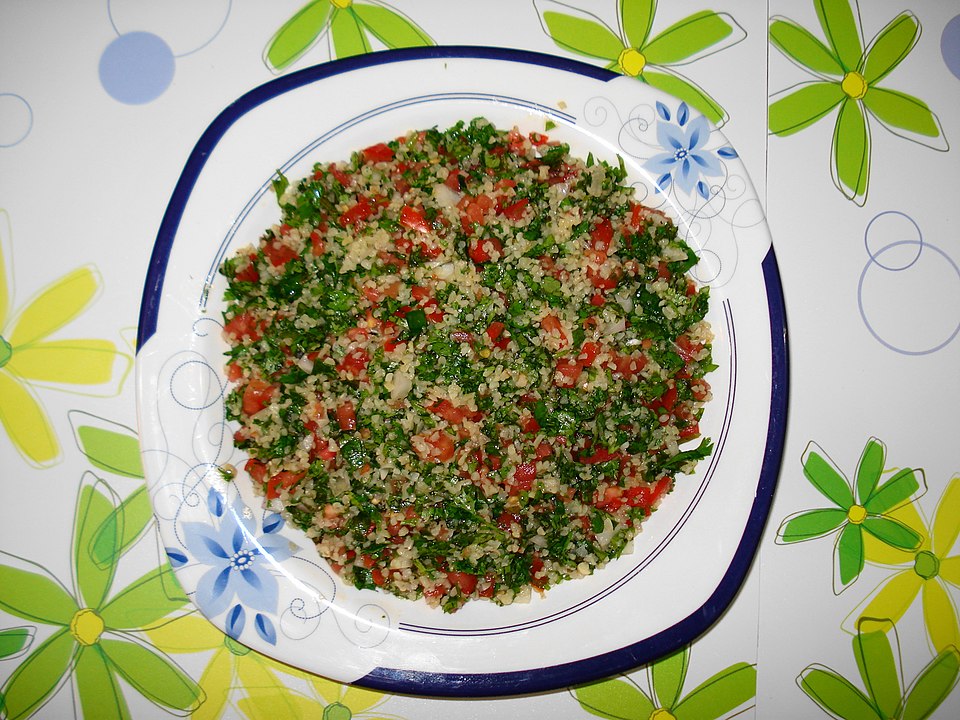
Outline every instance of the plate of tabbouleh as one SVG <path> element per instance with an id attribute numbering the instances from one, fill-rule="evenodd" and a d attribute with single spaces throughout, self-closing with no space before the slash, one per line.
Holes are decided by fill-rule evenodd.
<path id="1" fill-rule="evenodd" d="M 689 642 L 711 625 L 733 598 L 754 556 L 779 469 L 786 400 L 785 328 L 776 264 L 761 207 L 735 149 L 697 109 L 629 78 L 554 57 L 477 47 L 378 53 L 310 68 L 256 88 L 226 109 L 204 133 L 183 171 L 158 234 L 144 295 L 138 344 L 138 394 L 144 467 L 167 556 L 198 609 L 233 639 L 289 664 L 342 681 L 398 692 L 476 696 L 542 691 L 626 671 Z"/>

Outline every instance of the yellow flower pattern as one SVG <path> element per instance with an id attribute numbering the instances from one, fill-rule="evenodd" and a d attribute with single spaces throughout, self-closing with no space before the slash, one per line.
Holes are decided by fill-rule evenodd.
<path id="1" fill-rule="evenodd" d="M 47 467 L 60 461 L 61 447 L 48 415 L 42 405 L 37 389 L 47 387 L 84 394 L 102 394 L 101 388 L 116 379 L 117 387 L 109 386 L 107 394 L 116 393 L 132 366 L 132 358 L 119 350 L 113 342 L 101 339 L 50 339 L 53 335 L 84 313 L 97 297 L 101 288 L 100 274 L 91 266 L 84 266 L 70 272 L 46 286 L 17 310 L 13 309 L 13 281 L 10 266 L 10 221 L 6 212 L 0 208 L 0 424 L 14 446 L 27 462 L 36 467 Z"/>
<path id="2" fill-rule="evenodd" d="M 250 649 L 228 637 L 203 617 L 195 614 L 183 617 L 146 633 L 157 647 L 170 654 L 214 651 L 199 680 L 207 699 L 191 716 L 192 720 L 215 720 L 225 716 L 229 708 L 253 720 L 275 720 L 279 718 L 321 718 L 331 720 L 387 720 L 396 716 L 370 713 L 390 697 L 378 692 L 340 684 L 281 663 Z M 298 692 L 295 687 L 305 688 L 308 692 Z"/>
<path id="3" fill-rule="evenodd" d="M 932 526 L 928 526 L 919 513 L 916 503 L 911 503 L 891 512 L 892 516 L 919 532 L 924 537 L 916 551 L 907 551 L 884 544 L 868 536 L 863 540 L 867 561 L 900 568 L 880 584 L 862 604 L 853 611 L 846 624 L 855 625 L 857 619 L 863 617 L 888 618 L 896 624 L 920 595 L 924 621 L 934 651 L 939 652 L 950 646 L 960 647 L 960 627 L 956 608 L 948 586 L 960 589 L 960 554 L 951 554 L 960 533 L 960 475 L 955 475 L 947 484 L 936 510 Z"/>

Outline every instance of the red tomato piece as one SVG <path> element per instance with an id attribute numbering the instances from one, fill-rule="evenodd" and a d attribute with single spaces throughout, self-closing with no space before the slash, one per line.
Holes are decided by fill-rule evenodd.
<path id="1" fill-rule="evenodd" d="M 499 321 L 492 321 L 485 331 L 494 346 L 500 349 L 505 349 L 510 341 L 509 336 L 504 334 L 505 328 L 505 324 Z"/>
<path id="2" fill-rule="evenodd" d="M 541 574 L 544 568 L 544 564 L 541 558 L 535 554 L 532 559 L 531 564 L 531 578 L 530 583 L 535 589 L 542 590 L 547 587 L 548 583 L 546 576 Z"/>
<path id="3" fill-rule="evenodd" d="M 476 575 L 464 572 L 455 571 L 446 573 L 447 579 L 451 586 L 458 587 L 463 595 L 468 595 L 472 594 L 476 587 L 479 579 Z"/>
<path id="4" fill-rule="evenodd" d="M 541 321 L 541 327 L 545 334 L 554 336 L 560 338 L 560 348 L 565 347 L 568 343 L 567 337 L 561 322 L 559 318 L 555 315 L 550 314 L 544 317 Z"/>
<path id="5" fill-rule="evenodd" d="M 600 347 L 599 343 L 591 341 L 583 343 L 580 353 L 576 359 L 585 367 L 591 366 L 600 352 Z"/>
<path id="6" fill-rule="evenodd" d="M 266 480 L 266 474 L 267 470 L 266 465 L 262 461 L 251 458 L 247 460 L 244 466 L 245 471 L 250 475 L 253 480 L 259 483 L 264 483 Z"/>
<path id="7" fill-rule="evenodd" d="M 249 263 L 243 270 L 236 273 L 235 276 L 235 280 L 243 282 L 255 282 L 259 281 L 259 273 L 256 267 L 256 255 L 252 253 L 249 257 Z"/>
<path id="8" fill-rule="evenodd" d="M 632 507 L 640 507 L 648 509 L 669 489 L 671 480 L 664 476 L 653 485 L 642 485 L 627 489 L 624 494 L 627 503 Z"/>
<path id="9" fill-rule="evenodd" d="M 484 238 L 480 239 L 472 240 L 469 247 L 469 254 L 471 259 L 478 264 L 489 262 L 492 258 L 491 250 L 502 256 L 503 247 L 501 242 L 495 238 Z"/>
<path id="10" fill-rule="evenodd" d="M 251 313 L 244 312 L 234 316 L 224 327 L 224 333 L 239 340 L 247 338 L 254 341 L 259 340 L 262 335 L 261 326 Z"/>
<path id="11" fill-rule="evenodd" d="M 608 218 L 603 218 L 591 231 L 591 246 L 593 250 L 605 253 L 609 251 L 613 238 L 613 230 L 611 222 Z"/>
<path id="12" fill-rule="evenodd" d="M 343 213 L 340 217 L 341 224 L 355 226 L 359 223 L 368 219 L 374 214 L 375 210 L 367 197 L 360 195 L 356 203 Z"/>
<path id="13" fill-rule="evenodd" d="M 336 408 L 336 416 L 339 427 L 343 431 L 352 431 L 356 430 L 357 422 L 354 404 L 348 400 L 343 403 Z"/>
<path id="14" fill-rule="evenodd" d="M 266 243 L 262 249 L 263 253 L 274 267 L 279 267 L 284 265 L 291 260 L 297 258 L 297 253 L 290 247 L 277 240 L 273 240 Z"/>
<path id="15" fill-rule="evenodd" d="M 352 176 L 340 170 L 334 166 L 330 166 L 330 174 L 345 188 L 349 187 L 352 182 Z"/>
<path id="16" fill-rule="evenodd" d="M 422 450 L 413 445 L 421 460 L 426 462 L 445 463 L 449 461 L 453 458 L 455 451 L 455 446 L 453 438 L 441 429 L 437 429 L 428 434 L 421 436 L 427 446 L 426 450 Z"/>
<path id="17" fill-rule="evenodd" d="M 394 158 L 394 152 L 386 143 L 379 143 L 363 149 L 362 154 L 365 162 L 375 163 L 378 162 L 391 162 Z"/>
<path id="18" fill-rule="evenodd" d="M 363 348 L 357 348 L 347 353 L 343 360 L 337 366 L 338 371 L 344 372 L 350 375 L 359 376 L 363 373 L 370 360 L 369 354 Z"/>
<path id="19" fill-rule="evenodd" d="M 412 229 L 420 233 L 430 233 L 432 229 L 431 225 L 427 219 L 422 207 L 415 207 L 408 205 L 404 205 L 401 209 L 399 221 L 401 225 L 407 228 Z"/>
<path id="20" fill-rule="evenodd" d="M 445 399 L 426 407 L 429 411 L 437 415 L 451 424 L 460 424 L 464 419 L 469 419 L 476 422 L 482 419 L 482 414 L 478 411 L 472 411 L 463 406 L 456 406 L 450 401 Z"/>
<path id="21" fill-rule="evenodd" d="M 570 388 L 575 386 L 583 370 L 583 366 L 574 360 L 566 359 L 562 359 L 557 362 L 555 369 L 554 384 L 560 387 L 565 387 Z"/>
<path id="22" fill-rule="evenodd" d="M 267 483 L 267 490 L 266 495 L 268 499 L 273 499 L 280 496 L 281 490 L 289 489 L 302 479 L 306 473 L 304 472 L 295 473 L 291 471 L 281 471 L 272 477 Z"/>
<path id="23" fill-rule="evenodd" d="M 242 400 L 242 411 L 248 415 L 253 415 L 262 410 L 272 399 L 279 389 L 277 385 L 272 384 L 258 378 L 251 378 L 248 382 L 244 389 Z"/>
<path id="24" fill-rule="evenodd" d="M 523 198 L 503 208 L 501 213 L 507 218 L 513 220 L 520 220 L 523 216 L 529 201 L 527 198 Z"/>

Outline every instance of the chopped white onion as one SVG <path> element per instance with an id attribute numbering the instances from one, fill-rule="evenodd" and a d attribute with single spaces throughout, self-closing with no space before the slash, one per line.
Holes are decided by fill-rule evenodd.
<path id="1" fill-rule="evenodd" d="M 440 207 L 448 208 L 455 207 L 460 201 L 463 195 L 444 184 L 440 183 L 434 186 L 432 193 L 434 198 Z"/>

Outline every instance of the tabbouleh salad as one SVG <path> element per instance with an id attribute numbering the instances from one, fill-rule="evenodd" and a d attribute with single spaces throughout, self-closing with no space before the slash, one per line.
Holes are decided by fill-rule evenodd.
<path id="1" fill-rule="evenodd" d="M 536 132 L 505 131 L 480 118 L 448 128 L 418 131 L 356 152 L 347 162 L 317 163 L 311 175 L 292 184 L 280 173 L 274 184 L 282 220 L 221 265 L 227 281 L 224 336 L 229 344 L 227 374 L 233 385 L 226 402 L 228 418 L 239 423 L 234 442 L 250 456 L 244 467 L 268 501 L 305 532 L 344 582 L 455 610 L 471 599 L 486 598 L 501 605 L 522 601 L 564 580 L 586 576 L 623 552 L 681 472 L 688 472 L 713 449 L 697 426 L 711 389 L 704 375 L 713 369 L 707 291 L 687 275 L 698 259 L 665 215 L 636 203 L 622 164 L 572 157 L 568 146 Z"/>

